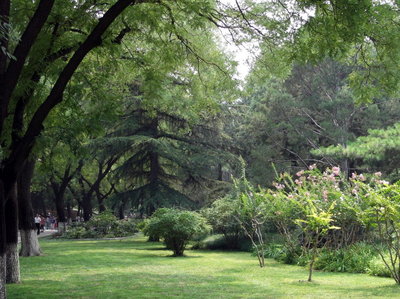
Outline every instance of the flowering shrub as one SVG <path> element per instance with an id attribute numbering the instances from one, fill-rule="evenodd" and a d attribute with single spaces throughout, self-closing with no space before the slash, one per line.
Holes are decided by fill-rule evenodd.
<path id="1" fill-rule="evenodd" d="M 313 267 L 321 249 L 327 244 L 326 239 L 327 234 L 331 231 L 340 229 L 335 222 L 335 217 L 336 207 L 342 202 L 344 202 L 347 195 L 342 189 L 346 190 L 346 184 L 338 166 L 322 172 L 313 165 L 307 170 L 299 171 L 294 179 L 287 172 L 281 175 L 278 182 L 274 183 L 275 190 L 270 190 L 273 199 L 272 204 L 275 208 L 276 222 L 279 223 L 280 231 L 286 235 L 286 239 L 295 243 L 299 238 L 287 237 L 292 235 L 293 230 L 288 226 L 289 222 L 294 222 L 301 233 L 301 240 L 300 244 L 303 249 L 304 255 L 309 257 L 309 274 L 308 281 L 312 281 L 312 275 Z M 284 223 L 282 223 L 282 215 L 286 218 Z"/>
<path id="2" fill-rule="evenodd" d="M 284 246 L 278 250 L 273 249 L 273 255 L 286 256 L 292 261 L 308 261 L 309 269 L 308 281 L 311 281 L 313 268 L 321 251 L 324 251 L 324 265 L 322 266 L 322 258 L 317 266 L 324 269 L 347 269 L 348 267 L 361 271 L 366 268 L 368 258 L 364 258 L 366 263 L 360 263 L 359 259 L 352 259 L 350 255 L 345 255 L 354 249 L 351 245 L 359 241 L 369 240 L 379 254 L 388 274 L 400 285 L 400 182 L 391 184 L 381 178 L 382 174 L 378 172 L 372 175 L 368 175 L 353 173 L 348 179 L 341 171 L 339 167 L 328 168 L 323 172 L 317 169 L 315 165 L 311 165 L 309 169 L 298 171 L 294 177 L 287 173 L 281 174 L 271 189 L 254 191 L 250 186 L 237 196 L 239 221 L 246 234 L 250 237 L 258 253 L 260 265 L 264 258 L 264 250 L 270 256 L 271 248 L 264 244 L 261 226 L 266 221 L 272 221 L 285 240 Z M 350 260 L 355 265 L 349 267 Z M 299 254 L 299 246 L 303 250 Z"/>

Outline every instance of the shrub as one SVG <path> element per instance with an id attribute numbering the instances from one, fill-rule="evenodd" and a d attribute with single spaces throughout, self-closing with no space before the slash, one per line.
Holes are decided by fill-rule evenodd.
<path id="1" fill-rule="evenodd" d="M 83 223 L 75 224 L 68 228 L 63 237 L 70 239 L 94 238 L 115 237 L 123 237 L 127 236 L 132 235 L 137 232 L 136 224 L 134 220 L 119 220 L 112 214 L 108 212 L 104 212 L 100 214 L 93 217 L 87 222 Z"/>
<path id="2" fill-rule="evenodd" d="M 197 235 L 206 234 L 210 228 L 207 224 L 205 218 L 195 212 L 164 208 L 162 208 L 157 210 L 147 222 L 143 232 L 149 236 L 157 236 L 164 239 L 164 242 L 169 249 L 173 250 L 175 256 L 182 256 L 188 242 Z"/>
<path id="3" fill-rule="evenodd" d="M 217 200 L 212 203 L 211 207 L 203 209 L 201 212 L 208 222 L 212 227 L 214 233 L 223 235 L 218 239 L 225 239 L 217 241 L 222 245 L 216 247 L 219 249 L 240 249 L 243 239 L 244 235 L 236 214 L 235 203 L 233 199 L 228 196 Z M 214 246 L 210 244 L 211 247 L 215 247 Z"/>
<path id="4" fill-rule="evenodd" d="M 392 275 L 390 270 L 383 262 L 381 257 L 376 257 L 370 262 L 369 267 L 367 271 L 368 274 L 375 276 L 381 277 L 385 277 L 392 278 Z"/>
<path id="5" fill-rule="evenodd" d="M 216 234 L 208 236 L 200 241 L 196 242 L 192 248 L 193 249 L 198 249 L 221 250 L 233 250 L 231 249 L 250 252 L 252 249 L 252 245 L 250 241 L 251 240 L 249 240 L 243 236 L 237 242 L 234 247 L 232 247 L 232 243 L 228 240 L 226 239 L 225 235 L 221 234 Z"/>
<path id="6" fill-rule="evenodd" d="M 368 272 L 371 261 L 377 256 L 372 246 L 362 242 L 351 245 L 347 248 L 335 249 L 337 250 L 328 249 L 324 250 L 319 257 L 315 265 L 315 269 L 333 272 L 365 273 Z"/>
<path id="7" fill-rule="evenodd" d="M 278 261 L 287 264 L 295 264 L 299 265 L 304 266 L 306 265 L 309 257 L 307 256 L 302 255 L 302 251 L 300 247 L 299 246 L 294 248 L 290 247 L 289 247 L 285 244 L 280 244 L 272 243 L 267 246 L 265 256 L 271 258 L 273 258 Z"/>

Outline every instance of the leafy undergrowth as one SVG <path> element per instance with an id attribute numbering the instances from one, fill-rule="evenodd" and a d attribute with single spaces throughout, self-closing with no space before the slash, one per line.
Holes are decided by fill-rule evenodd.
<path id="1" fill-rule="evenodd" d="M 363 274 L 315 272 L 314 283 L 301 282 L 307 278 L 307 270 L 297 266 L 283 265 L 270 259 L 266 260 L 266 268 L 260 268 L 255 258 L 248 253 L 242 252 L 198 251 L 186 250 L 186 257 L 172 258 L 171 251 L 165 250 L 161 243 L 150 243 L 140 236 L 131 239 L 119 240 L 74 241 L 64 240 L 41 240 L 41 245 L 45 255 L 38 257 L 21 258 L 22 284 L 7 285 L 8 298 L 177 298 L 333 298 L 400 298 L 400 287 L 396 286 L 392 279 L 373 277 Z"/>

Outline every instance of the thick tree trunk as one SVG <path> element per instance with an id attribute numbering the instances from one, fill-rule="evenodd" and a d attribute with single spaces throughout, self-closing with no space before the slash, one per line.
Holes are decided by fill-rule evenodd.
<path id="1" fill-rule="evenodd" d="M 60 193 L 55 194 L 54 200 L 58 217 L 59 222 L 66 222 L 65 212 L 64 199 L 64 192 L 60 192 Z"/>
<path id="2" fill-rule="evenodd" d="M 6 247 L 6 283 L 19 283 L 20 281 L 20 275 L 19 258 L 17 246 L 17 243 L 8 243 Z"/>
<path id="3" fill-rule="evenodd" d="M 6 298 L 6 290 L 5 286 L 6 282 L 6 231 L 5 210 L 5 200 L 7 192 L 5 186 L 7 186 L 7 180 L 8 176 L 4 176 L 2 172 L 2 176 L 0 178 L 0 299 Z"/>
<path id="4" fill-rule="evenodd" d="M 124 204 L 121 204 L 118 209 L 119 220 L 120 218 L 121 220 L 125 218 L 124 211 Z"/>
<path id="5" fill-rule="evenodd" d="M 20 256 L 36 256 L 40 255 L 40 249 L 38 240 L 37 235 L 35 230 L 36 228 L 34 222 L 34 215 L 32 207 L 31 195 L 30 190 L 31 184 L 31 180 L 33 175 L 35 164 L 35 160 L 28 160 L 25 164 L 23 170 L 18 179 L 18 198 L 19 226 L 21 238 L 21 243 Z"/>
<path id="6" fill-rule="evenodd" d="M 82 205 L 83 215 L 84 221 L 89 221 L 91 217 L 93 212 L 92 209 L 91 196 L 87 195 L 87 197 L 86 195 L 82 201 Z"/>
<path id="7" fill-rule="evenodd" d="M 6 297 L 6 286 L 5 288 L 6 282 L 6 257 L 5 252 L 4 254 L 0 254 L 0 299 L 5 299 Z"/>
<path id="8" fill-rule="evenodd" d="M 28 257 L 31 256 L 37 256 L 41 255 L 41 251 L 40 246 L 39 244 L 36 230 L 34 229 L 25 230 L 21 229 L 20 232 L 21 239 L 21 243 L 20 256 Z"/>
<path id="9" fill-rule="evenodd" d="M 18 239 L 18 213 L 17 190 L 17 185 L 16 180 L 12 185 L 9 195 L 7 199 L 5 207 L 7 212 L 5 213 L 6 227 L 6 283 L 19 283 L 20 279 L 19 262 L 17 249 Z"/>

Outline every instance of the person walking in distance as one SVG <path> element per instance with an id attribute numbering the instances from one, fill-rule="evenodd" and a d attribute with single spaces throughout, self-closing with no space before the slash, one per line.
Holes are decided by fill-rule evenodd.
<path id="1" fill-rule="evenodd" d="M 37 235 L 41 234 L 40 233 L 40 228 L 41 218 L 38 213 L 34 219 L 35 225 L 37 229 Z"/>

